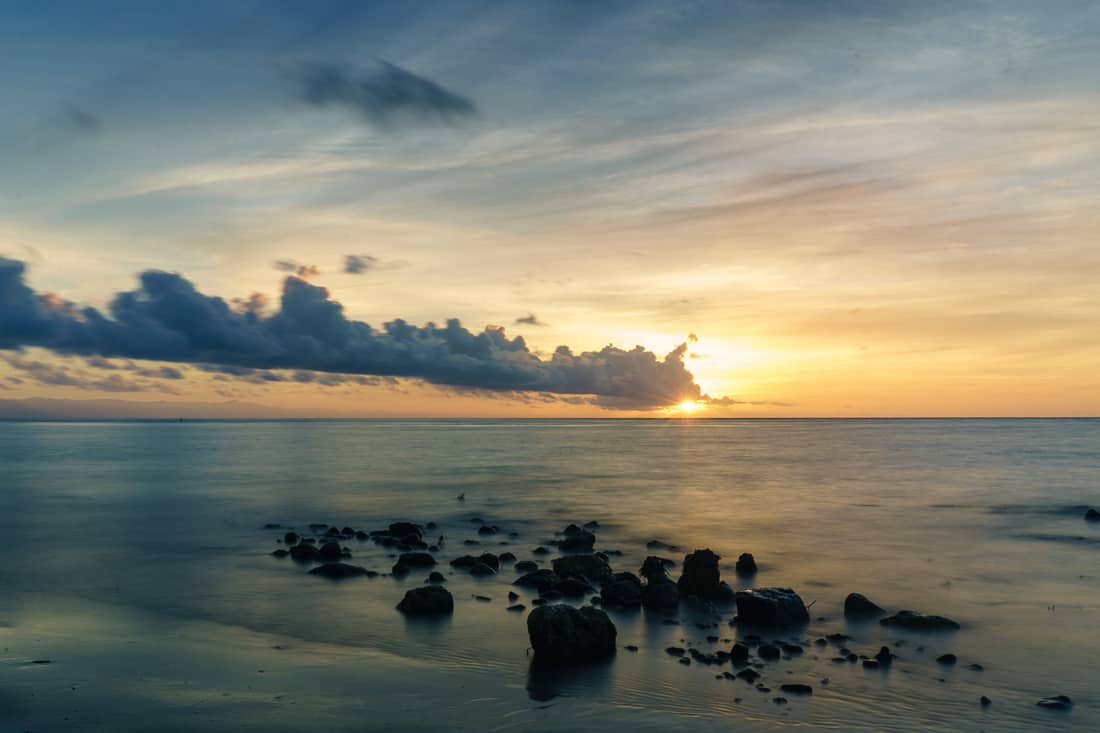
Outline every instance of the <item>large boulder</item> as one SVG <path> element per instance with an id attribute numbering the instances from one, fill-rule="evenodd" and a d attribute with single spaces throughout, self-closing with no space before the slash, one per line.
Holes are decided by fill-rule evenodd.
<path id="1" fill-rule="evenodd" d="M 563 604 L 539 606 L 526 618 L 530 642 L 537 660 L 566 661 L 588 661 L 607 657 L 614 653 L 616 645 L 617 630 L 605 612 L 588 606 L 579 609 Z"/>
<path id="2" fill-rule="evenodd" d="M 736 572 L 741 575 L 752 575 L 756 573 L 758 569 L 754 558 L 751 553 L 742 553 L 737 560 L 735 567 Z"/>
<path id="3" fill-rule="evenodd" d="M 866 617 L 885 614 L 885 610 L 860 593 L 851 593 L 846 598 L 844 604 L 844 614 L 849 617 Z"/>
<path id="4" fill-rule="evenodd" d="M 704 599 L 718 601 L 732 601 L 734 597 L 732 589 L 720 579 L 720 572 L 718 564 L 720 557 L 708 549 L 695 551 L 684 558 L 682 575 L 677 583 L 681 596 L 686 598 L 693 596 Z"/>
<path id="5" fill-rule="evenodd" d="M 575 525 L 568 525 L 563 532 L 563 538 L 559 543 L 559 549 L 566 552 L 591 552 L 594 546 L 595 538 L 594 534 Z"/>
<path id="6" fill-rule="evenodd" d="M 657 556 L 648 556 L 643 563 L 639 572 L 640 576 L 650 583 L 665 581 L 670 581 L 667 570 L 668 566 L 671 561 Z"/>
<path id="7" fill-rule="evenodd" d="M 595 582 L 601 582 L 611 575 L 611 567 L 605 559 L 596 555 L 572 555 L 554 559 L 552 563 L 553 569 L 559 576 L 566 577 L 586 578 Z"/>
<path id="8" fill-rule="evenodd" d="M 342 548 L 337 542 L 325 542 L 320 548 L 317 553 L 318 558 L 324 561 L 337 560 L 341 558 L 342 554 Z"/>
<path id="9" fill-rule="evenodd" d="M 809 614 L 801 598 L 792 589 L 776 588 L 761 588 L 753 590 L 738 592 L 735 597 L 739 624 L 752 626 L 781 627 L 804 625 L 809 622 Z"/>
<path id="10" fill-rule="evenodd" d="M 408 590 L 401 602 L 397 605 L 397 609 L 407 614 L 414 615 L 445 615 L 453 612 L 454 604 L 452 594 L 442 587 L 435 585 L 415 588 Z"/>
<path id="11" fill-rule="evenodd" d="M 302 562 L 310 562 L 318 559 L 318 549 L 312 544 L 303 543 L 291 547 L 289 552 L 292 559 Z"/>
<path id="12" fill-rule="evenodd" d="M 942 616 L 932 615 L 926 615 L 903 609 L 896 614 L 880 620 L 881 625 L 915 631 L 936 631 L 957 630 L 962 627 L 958 622 Z"/>
<path id="13" fill-rule="evenodd" d="M 414 535 L 418 540 L 422 538 L 421 528 L 416 524 L 409 522 L 397 522 L 389 524 L 387 533 L 391 536 L 399 539 Z"/>

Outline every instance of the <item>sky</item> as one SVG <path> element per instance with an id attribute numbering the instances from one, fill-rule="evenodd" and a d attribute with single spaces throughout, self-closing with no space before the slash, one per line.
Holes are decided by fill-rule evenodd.
<path id="1" fill-rule="evenodd" d="M 797 2 L 793 0 L 706 2 L 240 2 L 22 3 L 0 9 L 0 414 L 44 399 L 61 411 L 144 409 L 149 414 L 425 417 L 703 416 L 731 417 L 1100 415 L 1100 6 L 1097 2 Z"/>

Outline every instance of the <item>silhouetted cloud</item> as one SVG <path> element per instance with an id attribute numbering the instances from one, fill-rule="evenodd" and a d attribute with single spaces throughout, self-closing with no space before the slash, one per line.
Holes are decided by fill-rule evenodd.
<path id="1" fill-rule="evenodd" d="M 376 257 L 368 255 L 345 255 L 344 272 L 350 274 L 360 274 L 372 269 L 377 265 L 378 261 Z"/>
<path id="2" fill-rule="evenodd" d="M 298 95 L 301 100 L 313 106 L 342 106 L 356 111 L 372 124 L 384 127 L 398 120 L 432 123 L 454 124 L 476 114 L 476 107 L 471 100 L 447 89 L 433 81 L 383 60 L 376 70 L 358 75 L 352 70 L 336 64 L 311 64 L 300 67 L 294 74 Z"/>
<path id="3" fill-rule="evenodd" d="M 61 365 L 23 358 L 17 355 L 9 355 L 1 358 L 7 365 L 24 375 L 28 380 L 42 385 L 74 388 L 84 390 L 107 392 L 128 393 L 151 391 L 177 393 L 174 389 L 159 383 L 129 379 L 117 373 L 104 377 L 95 377 L 83 372 Z M 140 369 L 132 370 L 140 376 L 163 378 L 167 374 L 180 372 L 172 367 L 165 367 L 161 369 L 146 370 Z M 22 383 L 21 379 L 13 383 Z M 175 379 L 180 377 L 167 377 Z"/>
<path id="4" fill-rule="evenodd" d="M 526 316 L 520 317 L 515 320 L 515 325 L 545 326 L 548 325 L 541 321 L 533 314 L 529 314 Z"/>
<path id="5" fill-rule="evenodd" d="M 24 281 L 25 264 L 0 257 L 0 349 L 40 347 L 64 354 L 185 363 L 231 369 L 291 370 L 367 376 L 413 378 L 440 385 L 485 390 L 591 396 L 598 405 L 631 409 L 651 409 L 701 397 L 701 391 L 683 362 L 686 342 L 663 358 L 639 346 L 627 351 L 612 346 L 577 354 L 562 345 L 545 361 L 530 351 L 521 337 L 508 338 L 502 328 L 487 328 L 479 333 L 470 332 L 454 318 L 443 325 L 414 326 L 400 319 L 385 323 L 380 330 L 346 317 L 341 304 L 329 298 L 328 290 L 291 275 L 285 279 L 278 311 L 269 316 L 235 310 L 221 298 L 204 295 L 181 275 L 153 270 L 142 272 L 138 289 L 115 294 L 107 315 L 92 307 L 80 307 L 51 294 L 37 294 Z"/>
<path id="6" fill-rule="evenodd" d="M 306 265 L 290 259 L 283 259 L 274 261 L 274 268 L 279 271 L 291 273 L 301 278 L 308 278 L 320 275 L 320 269 L 315 265 Z M 240 302 L 239 298 L 234 302 Z"/>

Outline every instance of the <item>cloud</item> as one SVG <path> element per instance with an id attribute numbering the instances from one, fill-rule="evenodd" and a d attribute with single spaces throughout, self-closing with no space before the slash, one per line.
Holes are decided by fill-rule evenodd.
<path id="1" fill-rule="evenodd" d="M 515 320 L 515 325 L 546 326 L 547 324 L 539 320 L 533 313 L 529 313 L 527 316 L 520 317 Z"/>
<path id="2" fill-rule="evenodd" d="M 31 381 L 45 386 L 69 387 L 84 390 L 120 393 L 129 393 L 155 391 L 176 394 L 174 389 L 159 383 L 133 380 L 116 373 L 103 378 L 99 377 L 91 377 L 86 373 L 61 365 L 23 358 L 17 355 L 9 355 L 1 358 L 12 368 L 18 371 Z M 175 367 L 164 367 L 160 369 L 147 370 L 139 368 L 130 369 L 140 376 L 177 379 L 183 377 Z M 23 380 L 8 377 L 10 382 L 21 384 Z M 165 376 L 174 373 L 180 376 Z"/>
<path id="3" fill-rule="evenodd" d="M 319 276 L 320 272 L 319 268 L 315 265 L 306 265 L 290 259 L 284 259 L 273 262 L 275 269 L 282 272 L 289 272 L 301 278 L 307 278 Z M 235 299 L 234 303 L 241 303 L 243 307 L 247 308 L 251 305 L 255 294 L 246 301 L 239 299 Z M 262 297 L 259 304 L 263 306 Z"/>
<path id="4" fill-rule="evenodd" d="M 291 370 L 351 375 L 417 379 L 443 386 L 505 392 L 529 392 L 589 396 L 595 404 L 626 409 L 653 409 L 701 397 L 701 391 L 683 362 L 687 344 L 683 344 L 662 358 L 639 346 L 627 351 L 613 346 L 577 354 L 562 345 L 546 360 L 531 352 L 522 337 L 508 338 L 503 329 L 490 327 L 479 333 L 470 332 L 454 318 L 441 327 L 432 323 L 419 327 L 399 319 L 385 323 L 381 329 L 345 317 L 342 304 L 331 299 L 327 290 L 292 275 L 285 279 L 278 311 L 270 315 L 238 311 L 222 298 L 204 295 L 180 275 L 151 269 L 140 274 L 138 289 L 115 294 L 106 315 L 93 307 L 80 307 L 51 294 L 38 294 L 25 283 L 25 263 L 0 257 L 0 349 L 45 348 L 61 354 L 209 365 L 227 369 Z"/>
<path id="5" fill-rule="evenodd" d="M 360 274 L 372 269 L 377 265 L 378 261 L 376 257 L 368 255 L 345 255 L 344 272 L 348 274 Z"/>
<path id="6" fill-rule="evenodd" d="M 103 128 L 102 119 L 85 108 L 71 104 L 65 106 L 61 113 L 61 119 L 64 126 L 72 131 L 85 134 L 95 134 L 101 132 Z"/>
<path id="7" fill-rule="evenodd" d="M 358 75 L 351 70 L 335 64 L 311 64 L 300 67 L 293 76 L 296 83 L 298 96 L 301 101 L 316 107 L 339 106 L 349 108 L 357 112 L 370 123 L 379 127 L 387 127 L 399 121 L 408 121 L 426 124 L 455 124 L 478 113 L 475 104 L 467 98 L 448 90 L 437 83 L 383 60 L 374 71 Z"/>

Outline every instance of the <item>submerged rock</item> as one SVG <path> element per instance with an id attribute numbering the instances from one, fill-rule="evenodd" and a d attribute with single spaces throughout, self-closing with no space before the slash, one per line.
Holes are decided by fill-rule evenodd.
<path id="1" fill-rule="evenodd" d="M 875 660 L 879 662 L 880 665 L 886 666 L 890 665 L 893 659 L 893 655 L 887 646 L 882 646 L 879 651 L 875 656 Z"/>
<path id="2" fill-rule="evenodd" d="M 1086 512 L 1084 516 L 1084 520 L 1091 522 L 1100 522 L 1100 511 L 1094 508 L 1089 508 Z"/>
<path id="3" fill-rule="evenodd" d="M 518 572 L 526 573 L 538 570 L 538 563 L 528 560 L 516 562 L 513 568 Z"/>
<path id="4" fill-rule="evenodd" d="M 735 664 L 739 664 L 747 662 L 750 654 L 750 650 L 748 646 L 740 643 L 735 643 L 732 647 L 730 653 L 730 657 Z"/>
<path id="5" fill-rule="evenodd" d="M 445 588 L 438 586 L 426 586 L 407 590 L 401 602 L 397 605 L 397 609 L 407 614 L 414 615 L 445 615 L 453 612 L 454 604 L 452 595 Z"/>
<path id="6" fill-rule="evenodd" d="M 762 588 L 749 591 L 738 592 L 735 597 L 739 624 L 773 627 L 795 626 L 807 624 L 810 620 L 808 612 L 801 598 L 792 589 L 778 588 Z"/>
<path id="7" fill-rule="evenodd" d="M 446 578 L 440 572 L 436 571 L 432 571 L 428 577 L 428 582 L 435 584 L 446 582 Z"/>
<path id="8" fill-rule="evenodd" d="M 942 665 L 949 666 L 955 665 L 957 663 L 957 659 L 956 655 L 948 653 L 949 654 L 944 654 L 938 657 L 936 661 Z"/>
<path id="9" fill-rule="evenodd" d="M 508 606 L 506 610 L 512 612 L 522 612 L 527 608 L 522 604 L 517 604 L 519 603 Z"/>
<path id="10" fill-rule="evenodd" d="M 615 653 L 616 628 L 604 611 L 587 606 L 579 609 L 566 605 L 558 604 L 539 606 L 526 618 L 530 642 L 537 659 L 557 661 L 585 661 L 603 658 Z"/>
<path id="11" fill-rule="evenodd" d="M 284 534 L 283 541 L 288 546 L 293 546 L 297 544 L 299 540 L 299 536 L 296 532 L 290 531 Z"/>
<path id="12" fill-rule="evenodd" d="M 786 683 L 780 685 L 780 690 L 786 693 L 804 695 L 813 695 L 813 687 L 807 684 L 797 683 Z"/>
<path id="13" fill-rule="evenodd" d="M 418 539 L 421 539 L 421 530 L 419 526 L 410 522 L 396 522 L 390 524 L 388 528 L 388 534 L 396 538 L 404 538 L 413 535 Z"/>
<path id="14" fill-rule="evenodd" d="M 981 707 L 985 708 L 991 705 L 992 701 L 988 696 L 982 695 L 979 700 Z"/>
<path id="15" fill-rule="evenodd" d="M 320 548 L 317 553 L 318 558 L 322 560 L 338 560 L 342 554 L 342 549 L 338 543 L 334 542 L 325 542 Z"/>
<path id="16" fill-rule="evenodd" d="M 881 625 L 917 631 L 958 630 L 962 626 L 957 622 L 945 617 L 934 615 L 924 615 L 913 611 L 903 610 L 892 616 L 880 620 Z"/>
<path id="17" fill-rule="evenodd" d="M 282 558 L 287 556 L 290 554 L 288 550 L 284 549 L 277 549 L 273 551 L 272 550 L 271 555 L 278 558 Z"/>
<path id="18" fill-rule="evenodd" d="M 643 563 L 640 569 L 639 574 L 649 583 L 666 581 L 671 582 L 667 572 L 667 564 L 665 559 L 655 556 L 648 556 Z"/>
<path id="19" fill-rule="evenodd" d="M 341 579 L 345 578 L 369 575 L 370 571 L 362 567 L 354 565 L 342 563 L 328 563 L 312 568 L 309 572 L 310 574 L 317 575 L 332 579 Z"/>
<path id="20" fill-rule="evenodd" d="M 771 644 L 763 644 L 758 648 L 757 652 L 761 659 L 770 660 L 778 659 L 780 656 L 780 648 Z"/>
<path id="21" fill-rule="evenodd" d="M 1048 709 L 1067 710 L 1073 706 L 1072 700 L 1068 696 L 1062 695 L 1052 696 L 1054 697 L 1041 698 L 1036 704 L 1040 707 Z"/>
<path id="22" fill-rule="evenodd" d="M 497 574 L 495 570 L 484 562 L 479 561 L 469 568 L 470 575 L 477 577 L 486 577 Z"/>
<path id="23" fill-rule="evenodd" d="M 851 617 L 862 617 L 885 614 L 885 610 L 860 593 L 851 593 L 846 598 L 844 604 L 844 615 Z"/>
<path id="24" fill-rule="evenodd" d="M 552 565 L 554 572 L 563 577 L 586 578 L 599 583 L 611 575 L 611 568 L 607 560 L 597 555 L 572 555 L 554 559 Z"/>

